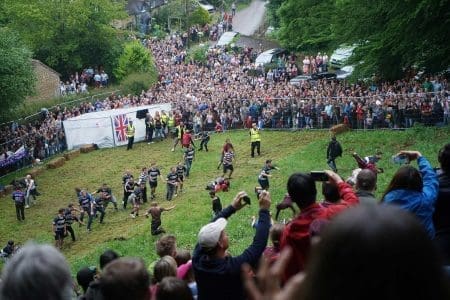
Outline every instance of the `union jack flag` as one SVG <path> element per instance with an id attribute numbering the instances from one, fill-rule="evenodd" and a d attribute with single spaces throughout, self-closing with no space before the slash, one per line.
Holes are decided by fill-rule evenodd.
<path id="1" fill-rule="evenodd" d="M 127 116 L 124 114 L 120 115 L 116 115 L 114 118 L 114 127 L 116 135 L 117 141 L 121 142 L 127 140 L 126 130 L 129 123 Z"/>

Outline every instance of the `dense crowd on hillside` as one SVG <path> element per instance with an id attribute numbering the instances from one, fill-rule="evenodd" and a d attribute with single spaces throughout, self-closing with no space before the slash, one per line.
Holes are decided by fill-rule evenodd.
<path id="1" fill-rule="evenodd" d="M 159 81 L 155 86 L 139 95 L 112 95 L 102 101 L 97 99 L 94 103 L 84 102 L 72 109 L 57 107 L 51 111 L 45 110 L 41 113 L 40 119 L 27 124 L 19 124 L 15 121 L 0 128 L 0 143 L 2 150 L 0 161 L 2 173 L 27 165 L 36 158 L 41 160 L 59 151 L 65 150 L 65 138 L 61 122 L 68 118 L 88 112 L 157 103 L 172 103 L 172 115 L 181 115 L 185 124 L 196 122 L 201 127 L 218 122 L 222 125 L 224 130 L 248 126 L 253 122 L 257 122 L 260 128 L 327 128 L 340 123 L 345 123 L 352 128 L 359 129 L 394 128 L 408 128 L 418 121 L 427 125 L 448 124 L 449 108 L 448 81 L 440 76 L 433 76 L 418 80 L 413 78 L 367 85 L 363 83 L 353 84 L 343 81 L 311 80 L 295 85 L 288 83 L 302 68 L 298 63 L 295 55 L 289 55 L 279 60 L 277 68 L 265 70 L 261 67 L 255 68 L 253 61 L 255 56 L 254 49 L 249 48 L 226 50 L 222 48 L 212 48 L 208 51 L 206 63 L 196 63 L 187 59 L 186 44 L 186 37 L 174 35 L 162 40 L 146 40 L 145 43 L 153 53 L 159 72 Z M 83 76 L 74 75 L 70 78 L 72 83 L 79 81 Z M 99 86 L 108 83 L 99 77 Z"/>

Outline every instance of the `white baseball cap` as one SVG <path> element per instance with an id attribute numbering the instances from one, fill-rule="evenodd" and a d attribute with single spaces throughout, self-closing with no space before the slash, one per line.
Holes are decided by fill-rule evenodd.
<path id="1" fill-rule="evenodd" d="M 202 227 L 198 235 L 198 242 L 202 248 L 210 249 L 214 248 L 217 244 L 220 238 L 221 233 L 225 228 L 227 224 L 227 220 L 224 218 L 220 218 L 213 222 L 208 224 Z"/>

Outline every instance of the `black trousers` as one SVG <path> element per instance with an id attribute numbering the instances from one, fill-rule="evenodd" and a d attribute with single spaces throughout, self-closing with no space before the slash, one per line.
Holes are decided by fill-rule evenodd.
<path id="1" fill-rule="evenodd" d="M 259 156 L 260 154 L 260 141 L 256 141 L 251 143 L 251 157 L 254 157 L 254 152 L 256 147 L 257 153 Z"/>
<path id="2" fill-rule="evenodd" d="M 68 225 L 66 226 L 67 232 L 71 233 L 70 234 L 73 242 L 74 241 L 76 240 L 74 231 L 72 227 L 70 226 L 72 225 Z"/>
<path id="3" fill-rule="evenodd" d="M 198 150 L 203 150 L 203 146 L 207 152 L 208 150 L 208 149 L 207 145 L 209 141 L 210 140 L 202 140 L 200 144 L 200 149 Z"/>
<path id="4" fill-rule="evenodd" d="M 128 141 L 127 150 L 132 149 L 132 148 L 134 141 L 134 136 L 130 136 L 132 137 L 128 137 Z"/>
<path id="5" fill-rule="evenodd" d="M 123 203 L 123 208 L 126 209 L 128 201 L 128 199 L 132 192 L 124 192 Z"/>
<path id="6" fill-rule="evenodd" d="M 16 203 L 15 206 L 16 210 L 17 220 L 25 220 L 24 207 L 24 203 Z"/>
<path id="7" fill-rule="evenodd" d="M 165 232 L 164 230 L 160 228 L 161 224 L 161 220 L 155 221 L 152 220 L 151 223 L 151 234 L 153 235 L 157 235 Z"/>

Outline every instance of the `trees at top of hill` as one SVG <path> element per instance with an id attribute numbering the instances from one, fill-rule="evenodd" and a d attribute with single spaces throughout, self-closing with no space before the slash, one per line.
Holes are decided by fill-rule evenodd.
<path id="1" fill-rule="evenodd" d="M 0 103 L 1 107 L 0 114 L 0 120 L 5 120 L 5 117 L 16 107 L 22 103 L 26 96 L 31 95 L 34 91 L 34 80 L 35 76 L 31 62 L 32 53 L 26 46 L 16 33 L 6 28 L 0 28 Z"/>
<path id="2" fill-rule="evenodd" d="M 440 71 L 450 66 L 450 49 L 448 41 L 450 34 L 450 0 L 430 0 L 392 1 L 382 0 L 376 1 L 362 0 L 341 0 L 337 2 L 335 21 L 336 36 L 340 42 L 355 43 L 361 43 L 355 53 L 354 62 L 363 62 L 359 67 L 365 75 L 376 74 L 385 79 L 397 79 L 403 76 L 404 71 L 411 68 L 422 69 L 432 73 Z"/>
<path id="3" fill-rule="evenodd" d="M 174 30 L 179 30 L 183 31 L 188 29 L 188 27 L 193 25 L 198 24 L 203 26 L 211 21 L 211 15 L 205 10 L 199 6 L 199 2 L 196 0 L 172 0 L 162 7 L 155 11 L 154 17 L 156 23 L 160 25 L 164 28 L 168 28 Z"/>
<path id="4" fill-rule="evenodd" d="M 135 40 L 129 42 L 125 44 L 123 51 L 119 59 L 118 65 L 114 72 L 115 75 L 118 80 L 124 79 L 128 74 L 141 73 L 146 73 L 149 75 L 150 81 L 156 81 L 157 77 L 157 73 L 155 63 L 153 58 L 149 50 L 144 47 L 139 41 Z"/>
<path id="5" fill-rule="evenodd" d="M 279 38 L 282 45 L 290 49 L 300 51 L 331 51 L 340 44 L 358 44 L 351 62 L 356 64 L 356 70 L 362 76 L 369 76 L 375 74 L 384 79 L 395 79 L 403 76 L 404 71 L 411 68 L 424 69 L 429 72 L 435 72 L 440 71 L 450 66 L 450 48 L 447 40 L 450 35 L 450 0 L 402 0 L 396 1 L 380 0 L 376 1 L 364 0 L 270 0 L 269 9 L 269 14 L 275 14 L 279 19 Z"/>
<path id="6" fill-rule="evenodd" d="M 14 1 L 5 1 L 2 5 L 0 13 L 0 25 L 8 26 L 18 32 L 23 39 L 34 53 L 34 57 L 66 76 L 89 66 L 95 66 L 102 65 L 105 70 L 110 73 L 115 67 L 121 51 L 121 41 L 117 35 L 117 31 L 111 26 L 112 20 L 126 17 L 123 1 L 97 0 L 81 0 L 63 1 L 45 0 L 39 1 L 18 0 Z"/>
<path id="7" fill-rule="evenodd" d="M 280 7 L 277 11 L 277 15 L 280 23 L 279 38 L 283 45 L 290 49 L 298 51 L 315 51 L 318 49 L 328 49 L 333 41 L 333 36 L 332 23 L 329 21 L 335 7 L 334 0 L 287 0 L 282 2 Z M 279 4 L 279 0 L 274 1 Z"/>

